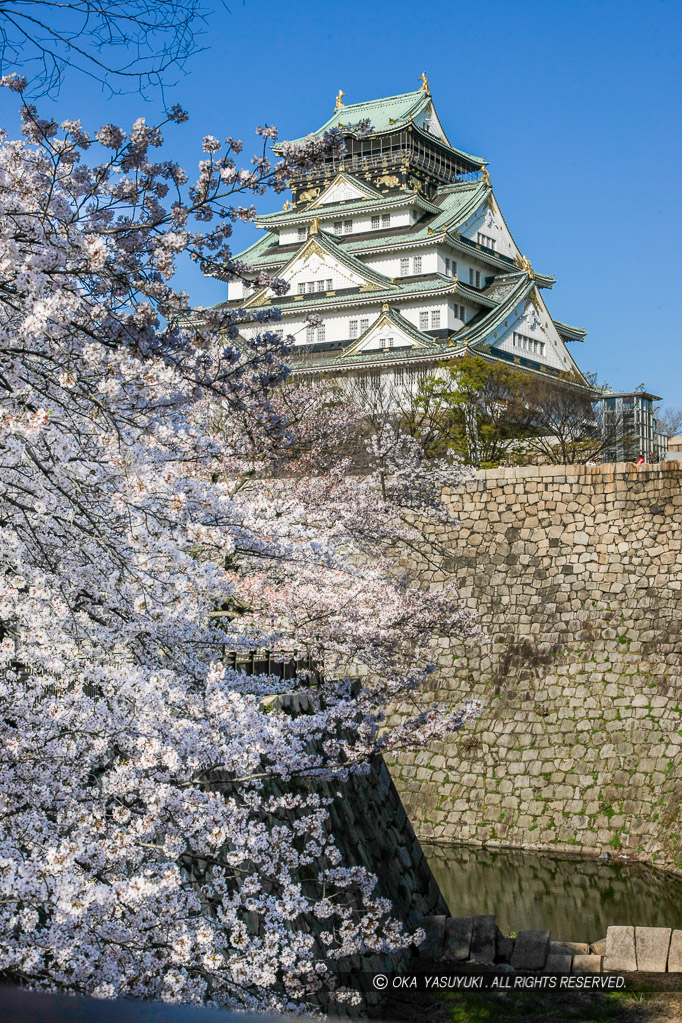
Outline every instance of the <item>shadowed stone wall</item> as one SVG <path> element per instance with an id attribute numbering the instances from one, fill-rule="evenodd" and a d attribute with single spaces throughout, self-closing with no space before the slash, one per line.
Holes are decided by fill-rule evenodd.
<path id="1" fill-rule="evenodd" d="M 548 849 L 619 853 L 682 870 L 680 824 L 682 801 L 682 688 L 680 620 L 682 609 L 682 463 L 670 462 L 654 467 L 620 463 L 595 467 L 555 466 L 486 470 L 461 491 L 446 495 L 453 511 L 461 517 L 459 527 L 426 528 L 425 539 L 447 547 L 436 565 L 412 564 L 423 584 L 436 588 L 454 577 L 464 604 L 477 609 L 488 639 L 451 645 L 443 641 L 430 696 L 456 703 L 469 694 L 481 697 L 486 705 L 479 721 L 453 740 L 400 759 L 390 766 L 410 819 L 421 838 Z"/>

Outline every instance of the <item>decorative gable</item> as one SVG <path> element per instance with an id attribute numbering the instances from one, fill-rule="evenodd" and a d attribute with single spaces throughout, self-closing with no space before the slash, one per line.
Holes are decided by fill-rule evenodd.
<path id="1" fill-rule="evenodd" d="M 508 228 L 493 196 L 492 195 L 479 207 L 461 231 L 462 235 L 470 240 L 484 245 L 505 256 L 515 259 L 520 258 L 520 253 Z"/>
<path id="2" fill-rule="evenodd" d="M 369 291 L 391 287 L 391 281 L 370 267 L 366 267 L 350 253 L 346 253 L 327 236 L 314 234 L 291 259 L 279 273 L 279 277 L 290 284 L 289 296 L 322 293 L 350 288 L 358 288 Z M 277 297 L 271 289 L 261 289 L 245 304 L 245 308 L 257 307 L 265 300 Z"/>
<path id="3" fill-rule="evenodd" d="M 341 172 L 332 182 L 310 205 L 314 207 L 333 204 L 351 200 L 361 200 L 381 198 L 380 193 L 349 175 Z"/>
<path id="4" fill-rule="evenodd" d="M 364 352 L 403 350 L 417 348 L 426 348 L 431 347 L 417 336 L 417 332 L 400 316 L 388 310 L 388 306 L 384 306 L 380 315 L 358 339 L 344 354 L 344 358 Z"/>
<path id="5" fill-rule="evenodd" d="M 574 367 L 573 361 L 548 312 L 545 303 L 536 287 L 522 307 L 518 307 L 511 316 L 488 337 L 488 342 L 494 348 L 498 348 L 515 356 L 536 364 L 540 370 L 547 366 L 564 372 L 570 372 Z"/>
<path id="6" fill-rule="evenodd" d="M 433 102 L 430 102 L 423 112 L 415 118 L 415 122 L 426 131 L 442 141 L 448 142 L 437 115 Z"/>

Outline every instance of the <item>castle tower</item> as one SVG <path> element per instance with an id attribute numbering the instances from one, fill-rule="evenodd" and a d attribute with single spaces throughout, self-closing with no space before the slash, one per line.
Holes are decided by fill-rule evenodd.
<path id="1" fill-rule="evenodd" d="M 543 294 L 555 280 L 535 271 L 516 245 L 494 195 L 484 160 L 451 146 L 439 120 L 425 75 L 417 92 L 346 105 L 340 92 L 331 118 L 313 134 L 319 136 L 334 126 L 342 130 L 347 150 L 342 157 L 330 157 L 324 166 L 292 180 L 292 198 L 281 211 L 255 218 L 264 235 L 236 258 L 258 271 L 267 270 L 290 282 L 289 294 L 278 298 L 269 289 L 230 282 L 228 305 L 254 312 L 275 305 L 282 309 L 282 334 L 294 335 L 296 343 L 291 359 L 294 373 L 386 373 L 399 383 L 435 368 L 444 360 L 472 353 L 518 365 L 529 371 L 556 376 L 565 374 L 586 383 L 566 345 L 584 339 L 586 331 L 551 319 Z M 320 326 L 305 325 L 311 313 L 321 316 Z"/>

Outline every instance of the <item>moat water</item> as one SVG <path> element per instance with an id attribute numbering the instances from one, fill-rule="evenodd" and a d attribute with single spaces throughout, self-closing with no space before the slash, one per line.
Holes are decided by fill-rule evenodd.
<path id="1" fill-rule="evenodd" d="M 453 916 L 494 914 L 499 928 L 507 934 L 525 929 L 549 928 L 555 940 L 595 941 L 605 937 L 607 926 L 614 925 L 665 926 L 682 929 L 682 879 L 643 864 L 614 861 L 605 863 L 585 858 L 570 858 L 542 853 L 423 843 L 424 852 Z"/>

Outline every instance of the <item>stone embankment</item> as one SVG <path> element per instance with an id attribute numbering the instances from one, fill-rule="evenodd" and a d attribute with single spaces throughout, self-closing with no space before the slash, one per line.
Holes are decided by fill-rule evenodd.
<path id="1" fill-rule="evenodd" d="M 618 926 L 608 927 L 606 938 L 595 942 L 553 941 L 549 930 L 524 930 L 514 937 L 505 937 L 496 925 L 494 916 L 450 917 L 440 915 L 426 918 L 422 923 L 427 935 L 419 950 L 419 962 L 426 964 L 440 964 L 452 967 L 488 967 L 523 972 L 540 972 L 552 974 L 637 973 L 682 973 L 682 931 L 663 927 L 638 927 Z"/>
<path id="2" fill-rule="evenodd" d="M 445 494 L 459 526 L 424 526 L 425 558 L 407 564 L 423 585 L 435 588 L 456 580 L 463 604 L 477 610 L 487 639 L 454 643 L 442 641 L 429 697 L 455 704 L 470 694 L 482 698 L 485 712 L 467 732 L 390 765 L 411 822 L 420 838 L 488 845 L 622 855 L 682 869 L 682 640 L 679 624 L 682 613 L 682 463 L 668 461 L 660 466 L 607 465 L 505 468 L 481 472 L 460 491 Z"/>

